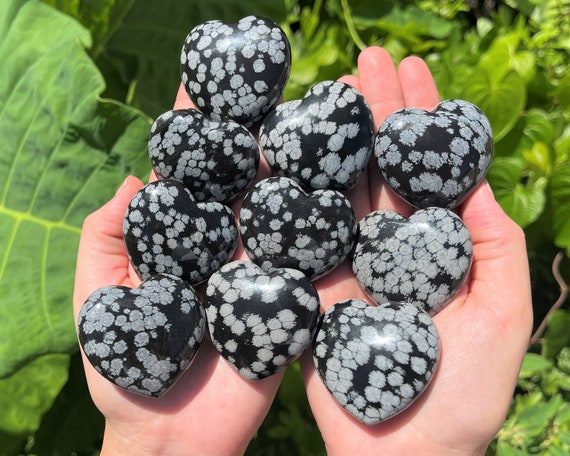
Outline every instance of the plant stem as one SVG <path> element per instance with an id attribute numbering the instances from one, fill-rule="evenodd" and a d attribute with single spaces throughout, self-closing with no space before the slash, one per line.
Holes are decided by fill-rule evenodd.
<path id="1" fill-rule="evenodd" d="M 560 294 L 557 300 L 551 307 L 530 339 L 530 346 L 531 346 L 539 342 L 546 328 L 549 319 L 552 314 L 563 305 L 567 298 L 570 291 L 570 288 L 560 273 L 560 265 L 565 256 L 564 252 L 560 251 L 555 257 L 552 264 L 552 273 L 556 281 L 560 288 Z"/>
<path id="2" fill-rule="evenodd" d="M 353 21 L 348 4 L 348 0 L 341 0 L 341 4 L 343 12 L 344 19 L 348 30 L 351 37 L 354 42 L 361 51 L 365 49 L 367 46 L 362 40 L 358 34 Z"/>

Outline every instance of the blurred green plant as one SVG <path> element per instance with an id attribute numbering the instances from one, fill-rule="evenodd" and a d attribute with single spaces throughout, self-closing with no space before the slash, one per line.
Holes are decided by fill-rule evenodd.
<path id="1" fill-rule="evenodd" d="M 150 120 L 171 107 L 180 80 L 178 58 L 183 39 L 193 26 L 210 18 L 232 22 L 250 13 L 265 16 L 279 22 L 290 38 L 294 63 L 284 99 L 298 99 L 316 82 L 355 72 L 358 52 L 368 45 L 382 45 L 397 62 L 411 54 L 425 58 L 432 71 L 443 98 L 463 98 L 478 104 L 489 116 L 495 135 L 495 155 L 488 178 L 502 207 L 525 229 L 531 268 L 536 327 L 506 422 L 488 451 L 488 455 L 570 454 L 570 315 L 567 310 L 570 240 L 570 0 L 508 0 L 491 9 L 473 9 L 475 2 L 459 0 L 376 0 L 286 0 L 271 2 L 248 0 L 177 0 L 4 0 L 0 5 L 0 58 L 3 63 L 0 84 L 0 243 L 3 247 L 0 262 L 0 455 L 33 454 L 41 455 L 98 454 L 104 421 L 92 404 L 84 380 L 70 311 L 76 248 L 83 217 L 106 201 L 127 173 L 146 177 L 149 167 L 145 150 Z M 326 453 L 306 400 L 298 365 L 291 366 L 266 420 L 248 449 L 248 455 L 320 455 Z"/>

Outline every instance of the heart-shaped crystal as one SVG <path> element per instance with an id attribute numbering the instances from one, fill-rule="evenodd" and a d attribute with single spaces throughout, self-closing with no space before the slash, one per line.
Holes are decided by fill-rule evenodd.
<path id="1" fill-rule="evenodd" d="M 319 317 L 319 300 L 317 292 L 307 277 L 297 270 L 289 269 L 276 269 L 266 273 L 259 266 L 247 261 L 234 261 L 225 265 L 213 274 L 208 281 L 204 302 L 211 340 L 218 351 L 243 377 L 249 380 L 261 379 L 281 371 L 294 362 L 311 344 Z"/>
<path id="2" fill-rule="evenodd" d="M 359 421 L 367 425 L 373 425 L 393 417 L 411 405 L 429 385 L 438 364 L 440 351 L 438 332 L 429 315 L 415 305 L 404 303 L 389 303 L 378 306 L 372 306 L 361 300 L 346 300 L 331 307 L 322 315 L 313 350 L 313 359 L 320 378 L 339 404 Z"/>
<path id="3" fill-rule="evenodd" d="M 157 275 L 145 281 L 136 289 L 119 286 L 104 287 L 92 293 L 81 308 L 78 318 L 78 338 L 88 360 L 101 375 L 121 388 L 146 396 L 160 396 L 166 392 L 190 364 L 200 345 L 205 329 L 205 317 L 203 308 L 193 289 L 185 282 L 175 276 Z"/>
<path id="4" fill-rule="evenodd" d="M 431 112 L 415 108 L 406 108 L 395 112 L 384 121 L 377 134 L 375 144 L 375 155 L 382 175 L 394 192 L 415 207 L 422 208 L 433 206 L 452 208 L 460 204 L 484 178 L 491 162 L 493 147 L 493 139 L 491 127 L 487 118 L 479 108 L 471 103 L 461 100 L 448 100 L 441 103 Z"/>
<path id="5" fill-rule="evenodd" d="M 244 199 L 240 213 L 240 229 L 244 248 L 251 260 L 267 271 L 273 268 L 291 268 L 300 270 L 311 279 L 319 278 L 338 266 L 350 253 L 356 240 L 358 226 L 353 209 L 348 200 L 342 193 L 334 190 L 317 190 L 308 194 L 293 180 L 283 177 L 271 177 L 258 182 L 249 192 Z"/>
<path id="6" fill-rule="evenodd" d="M 232 121 L 212 121 L 195 109 L 169 110 L 161 115 L 152 124 L 148 147 L 153 169 L 159 179 L 171 179 L 183 182 L 197 201 L 210 201 L 227 202 L 246 189 L 256 175 L 260 156 L 258 146 L 254 137 L 244 126 Z"/>
<path id="7" fill-rule="evenodd" d="M 295 100 L 280 104 L 264 120 L 259 133 L 259 143 L 263 154 L 270 166 L 283 176 L 291 178 L 306 188 L 346 190 L 353 187 L 366 167 L 374 145 L 374 125 L 370 108 L 362 95 L 354 88 L 342 82 L 322 81 L 313 86 L 302 100 Z"/>
<path id="8" fill-rule="evenodd" d="M 124 237 L 129 257 L 134 268 L 139 276 L 144 280 L 158 273 L 172 274 L 194 284 L 204 281 L 218 268 L 230 259 L 237 245 L 238 233 L 233 214 L 228 207 L 217 202 L 196 202 L 189 190 L 181 182 L 171 181 L 154 181 L 145 186 L 135 194 L 128 207 L 123 224 Z"/>
<path id="9" fill-rule="evenodd" d="M 208 21 L 193 28 L 187 36 L 181 54 L 182 81 L 190 98 L 199 109 L 214 120 L 229 118 L 246 126 L 250 126 L 260 121 L 267 112 L 275 106 L 282 94 L 290 74 L 291 64 L 291 54 L 289 41 L 283 30 L 274 22 L 260 17 L 248 16 L 233 24 L 226 24 L 218 20 Z"/>
<path id="10" fill-rule="evenodd" d="M 359 224 L 359 238 L 355 246 L 352 263 L 354 274 L 368 295 L 378 304 L 391 301 L 406 301 L 419 306 L 432 315 L 441 310 L 456 294 L 465 281 L 471 264 L 472 252 L 472 242 L 468 229 L 457 215 L 448 209 L 434 207 L 416 211 L 411 217 L 405 218 L 393 211 L 381 210 L 373 212 L 362 219 Z"/>

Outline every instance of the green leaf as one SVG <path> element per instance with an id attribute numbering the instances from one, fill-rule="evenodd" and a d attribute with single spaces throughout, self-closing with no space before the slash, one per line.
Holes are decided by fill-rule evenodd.
<path id="1" fill-rule="evenodd" d="M 114 65 L 117 73 L 123 75 L 124 91 L 122 101 L 132 96 L 132 103 L 152 117 L 156 117 L 161 113 L 171 108 L 180 83 L 180 52 L 186 36 L 194 26 L 211 19 L 218 19 L 227 22 L 235 22 L 245 16 L 252 14 L 264 16 L 278 23 L 285 18 L 286 13 L 283 1 L 262 2 L 251 0 L 190 0 L 182 2 L 175 0 L 137 0 L 106 45 L 106 53 L 101 55 L 101 59 L 105 59 L 107 65 Z"/>
<path id="2" fill-rule="evenodd" d="M 480 107 L 489 119 L 493 130 L 495 141 L 499 141 L 502 137 L 506 135 L 517 122 L 526 103 L 526 88 L 523 78 L 514 70 L 503 71 L 498 63 L 497 67 L 480 67 L 474 70 L 465 83 L 464 98 Z"/>
<path id="3" fill-rule="evenodd" d="M 570 249 L 570 163 L 563 163 L 553 169 L 549 184 L 550 195 L 550 199 L 552 207 L 552 213 L 553 227 L 555 234 L 555 242 L 558 246 L 566 249 Z"/>
<path id="4" fill-rule="evenodd" d="M 51 405 L 67 377 L 67 354 L 76 350 L 77 344 L 71 309 L 75 261 L 81 225 L 85 216 L 103 204 L 128 173 L 146 177 L 150 168 L 145 148 L 151 122 L 139 112 L 114 102 L 100 100 L 97 95 L 105 88 L 100 74 L 80 43 L 90 43 L 87 31 L 70 17 L 36 1 L 22 2 L 11 0 L 0 3 L 0 18 L 10 17 L 9 28 L 0 24 L 0 57 L 3 63 L 0 85 L 0 176 L 0 271 L 0 391 L 2 416 L 0 431 L 11 433 L 30 432 L 36 428 L 42 415 Z"/>
<path id="5" fill-rule="evenodd" d="M 103 49 L 106 43 L 110 37 L 122 22 L 123 18 L 128 12 L 136 0 L 42 0 L 46 3 L 75 18 L 88 28 L 93 38 L 93 45 L 90 51 L 90 55 L 97 57 Z"/>
<path id="6" fill-rule="evenodd" d="M 30 363 L 9 377 L 0 380 L 0 423 L 0 429 L 10 434 L 19 435 L 34 432 L 39 426 L 42 416 L 51 406 L 55 397 L 63 386 L 67 378 L 67 373 L 69 362 L 69 355 L 53 354 L 43 356 Z"/>
<path id="7" fill-rule="evenodd" d="M 487 176 L 488 180 L 493 188 L 497 200 L 508 215 L 523 228 L 538 219 L 543 212 L 546 200 L 545 189 L 547 181 L 543 178 L 532 182 L 523 183 L 523 179 L 526 165 L 522 158 L 508 157 L 498 157 L 493 160 Z"/>
<path id="8" fill-rule="evenodd" d="M 554 395 L 547 403 L 541 402 L 532 404 L 522 409 L 518 415 L 517 422 L 524 434 L 529 437 L 534 438 L 539 436 L 549 425 L 555 416 L 562 401 L 561 395 Z"/>
<path id="9" fill-rule="evenodd" d="M 553 360 L 559 353 L 563 347 L 570 345 L 570 331 L 567 330 L 570 328 L 570 314 L 564 310 L 557 310 L 549 317 L 547 328 L 544 334 L 544 341 L 542 345 L 542 355 L 549 360 Z"/>
<path id="10" fill-rule="evenodd" d="M 521 368 L 520 372 L 519 377 L 524 378 L 528 378 L 540 374 L 544 372 L 552 367 L 552 362 L 540 355 L 532 353 L 527 353 L 524 358 Z"/>
<path id="11" fill-rule="evenodd" d="M 76 349 L 76 340 L 71 310 L 71 303 L 76 251 L 83 218 L 106 201 L 127 174 L 146 175 L 150 167 L 145 149 L 150 121 L 139 113 L 118 104 L 99 100 L 97 96 L 104 86 L 100 74 L 77 40 L 88 41 L 88 34 L 80 25 L 68 17 L 43 4 L 32 1 L 23 5 L 4 36 L 0 36 L 0 57 L 3 62 L 3 76 L 0 80 L 0 183 L 0 241 L 3 247 L 0 259 L 0 319 L 4 328 L 0 333 L 0 379 L 30 360 L 47 353 L 64 353 Z M 0 8 L 0 17 L 9 6 L 13 1 L 5 1 Z"/>

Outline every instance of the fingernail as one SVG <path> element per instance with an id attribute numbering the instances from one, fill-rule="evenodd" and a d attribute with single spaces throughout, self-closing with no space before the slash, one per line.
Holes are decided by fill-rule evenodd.
<path id="1" fill-rule="evenodd" d="M 117 190 L 114 196 L 116 197 L 117 196 L 125 189 L 128 184 L 128 181 L 130 176 L 127 176 L 124 180 L 120 186 Z"/>
<path id="2" fill-rule="evenodd" d="M 494 193 L 492 188 L 488 181 L 489 180 L 485 180 L 485 186 L 488 192 L 494 199 Z"/>

